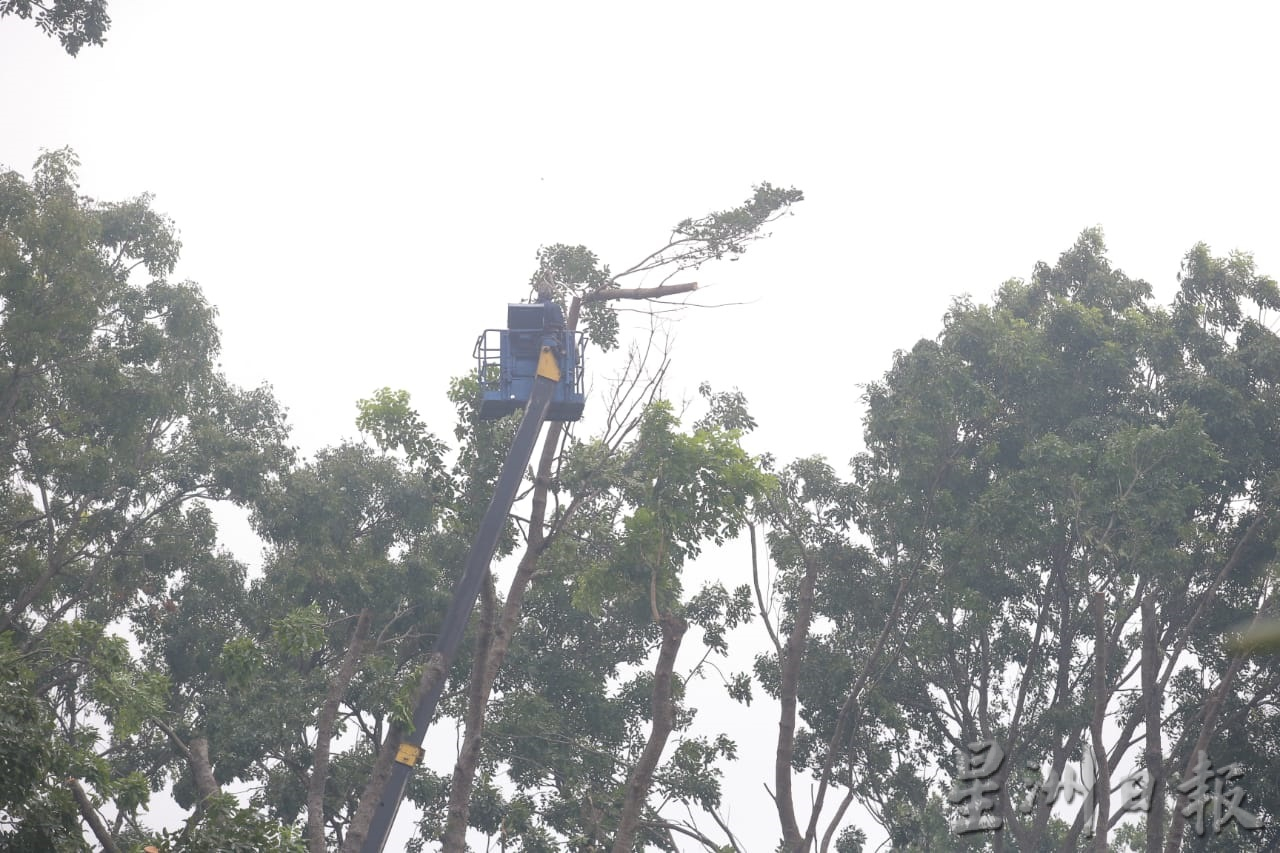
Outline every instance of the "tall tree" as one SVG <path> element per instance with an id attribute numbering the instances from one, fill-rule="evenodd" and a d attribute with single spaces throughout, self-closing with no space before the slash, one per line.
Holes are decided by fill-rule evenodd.
<path id="1" fill-rule="evenodd" d="M 1163 766 L 1151 767 L 1168 797 L 1206 748 L 1218 766 L 1239 760 L 1255 790 L 1269 794 L 1273 720 L 1263 709 L 1277 698 L 1273 668 L 1224 640 L 1229 628 L 1275 610 L 1274 567 L 1277 490 L 1280 341 L 1266 322 L 1280 308 L 1280 292 L 1243 254 L 1217 259 L 1199 245 L 1185 257 L 1178 296 L 1168 310 L 1150 304 L 1151 289 L 1109 265 L 1100 233 L 1090 229 L 1054 266 L 1040 265 L 1029 282 L 1008 281 L 990 307 L 958 299 L 938 337 L 896 354 L 886 378 L 867 387 L 866 452 L 854 459 L 854 488 L 844 513 L 828 511 L 822 533 L 849 519 L 869 541 L 876 577 L 895 579 L 906 563 L 915 577 L 888 633 L 896 664 L 892 690 L 880 689 L 877 703 L 896 725 L 847 728 L 847 698 L 823 693 L 821 681 L 801 676 L 799 687 L 814 747 L 795 762 L 823 780 L 843 761 L 854 760 L 843 780 L 903 849 L 987 846 L 995 850 L 1077 849 L 1086 827 L 1084 809 L 1070 826 L 1054 827 L 1042 796 L 1021 816 L 1024 786 L 1059 777 L 1105 734 L 1102 718 L 1115 717 L 1121 733 L 1103 746 L 1102 785 L 1112 786 L 1123 763 L 1156 760 L 1166 731 Z M 1006 754 L 998 776 L 1004 832 L 939 839 L 938 786 L 928 783 L 919 748 L 939 757 L 991 738 Z M 820 582 L 793 582 L 806 554 L 783 518 L 777 518 L 772 539 L 798 621 L 807 603 L 837 623 L 884 611 L 884 592 L 823 598 Z M 1237 832 L 1205 841 L 1184 829 L 1185 794 L 1177 794 L 1168 828 L 1152 823 L 1147 849 L 1177 850 L 1187 837 L 1198 846 L 1270 845 L 1270 833 Z M 854 626 L 818 640 L 803 653 L 810 665 L 856 673 L 874 656 Z M 782 814 L 787 850 L 815 842 Z M 1092 846 L 1105 849 L 1108 832 L 1125 814 L 1105 811 Z M 822 564 L 834 576 L 856 569 L 865 557 Z M 1271 796 L 1256 802 L 1260 818 L 1280 806 Z M 1146 672 L 1145 700 L 1127 700 Z M 1148 737 L 1147 758 L 1132 747 Z M 963 767 L 941 761 L 952 778 Z"/>
<path id="2" fill-rule="evenodd" d="M 112 797 L 120 814 L 132 814 L 147 799 L 147 779 L 106 759 L 165 703 L 165 675 L 136 666 L 119 631 L 131 614 L 152 618 L 180 607 L 170 593 L 174 578 L 212 556 L 212 526 L 202 500 L 250 501 L 289 460 L 283 416 L 266 388 L 245 392 L 228 384 L 215 367 L 218 339 L 211 309 L 194 283 L 169 281 L 180 249 L 171 223 L 152 209 L 148 195 L 122 202 L 97 202 L 78 193 L 75 154 L 63 149 L 40 156 L 29 181 L 13 171 L 0 174 L 0 465 L 0 553 L 7 568 L 0 576 L 0 646 L 20 656 L 5 677 L 29 692 L 17 705 L 55 733 L 44 749 L 5 757 L 20 766 L 25 795 L 2 802 L 7 843 L 45 849 L 78 836 L 81 816 L 98 832 L 103 825 L 90 804 Z"/>

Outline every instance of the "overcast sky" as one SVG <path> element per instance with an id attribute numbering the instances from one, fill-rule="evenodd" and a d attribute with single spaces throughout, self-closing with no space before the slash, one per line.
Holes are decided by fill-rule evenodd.
<path id="1" fill-rule="evenodd" d="M 859 384 L 879 378 L 896 350 L 937 334 L 950 299 L 964 292 L 986 301 L 1001 282 L 1058 257 L 1086 226 L 1102 225 L 1115 265 L 1150 282 L 1163 303 L 1172 296 L 1181 256 L 1199 240 L 1217 252 L 1252 251 L 1264 273 L 1280 274 L 1280 168 L 1277 164 L 1277 12 L 1270 5 L 1064 4 L 1052 11 L 1030 4 L 801 5 L 644 3 L 628 14 L 606 4 L 460 4 L 111 0 L 108 43 L 71 58 L 27 21 L 0 19 L 0 164 L 27 172 L 41 149 L 72 146 L 80 155 L 82 191 L 108 201 L 147 192 L 179 226 L 184 247 L 178 275 L 198 282 L 220 313 L 224 370 L 241 386 L 270 382 L 290 412 L 295 442 L 305 455 L 354 433 L 354 402 L 382 385 L 406 389 L 437 434 L 450 436 L 452 413 L 443 395 L 450 378 L 468 370 L 475 334 L 505 321 L 504 304 L 524 297 L 539 245 L 582 242 L 619 270 L 661 245 L 675 221 L 741 203 L 760 180 L 801 188 L 807 199 L 740 260 L 699 270 L 699 303 L 745 303 L 683 312 L 676 324 L 669 396 L 688 397 L 702 380 L 744 391 L 761 426 L 748 446 L 788 459 L 820 452 L 841 468 L 861 446 Z M 746 840 L 755 826 L 770 851 L 777 831 L 767 793 L 777 715 L 757 705 L 724 711 L 744 754 L 727 781 L 727 811 Z M 698 571 L 740 583 L 746 555 L 730 547 Z M 228 522 L 227 545 L 254 564 L 258 547 L 243 527 Z M 725 669 L 749 669 L 750 651 Z"/>

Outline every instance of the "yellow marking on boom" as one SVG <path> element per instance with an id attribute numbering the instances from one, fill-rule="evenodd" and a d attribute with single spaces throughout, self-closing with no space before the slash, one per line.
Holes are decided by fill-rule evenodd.
<path id="1" fill-rule="evenodd" d="M 421 748 L 408 743 L 401 743 L 395 757 L 395 761 L 408 766 L 412 767 L 416 765 L 424 752 Z"/>
<path id="2" fill-rule="evenodd" d="M 550 347 L 543 346 L 541 350 L 537 371 L 537 375 L 551 380 L 558 383 L 561 379 L 561 375 L 558 362 Z"/>

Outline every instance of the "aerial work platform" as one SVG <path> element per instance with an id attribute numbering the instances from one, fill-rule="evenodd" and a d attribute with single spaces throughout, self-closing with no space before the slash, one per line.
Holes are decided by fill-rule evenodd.
<path id="1" fill-rule="evenodd" d="M 576 421 L 582 416 L 585 402 L 581 335 L 565 328 L 562 313 L 558 305 L 545 302 L 508 304 L 507 329 L 486 329 L 478 338 L 474 353 L 478 363 L 481 392 L 480 417 L 487 420 L 500 418 L 524 408 L 530 399 L 543 347 L 548 346 L 558 356 L 560 377 L 546 416 L 548 421 Z"/>
<path id="2" fill-rule="evenodd" d="M 383 853 L 409 780 L 423 756 L 423 741 L 446 685 L 448 672 L 459 650 L 471 614 L 500 537 L 510 524 L 508 517 L 545 421 L 577 420 L 583 412 L 584 403 L 581 344 L 577 335 L 567 330 L 560 306 L 546 301 L 508 305 L 508 328 L 485 330 L 475 347 L 482 390 L 481 418 L 492 419 L 525 409 L 496 481 L 493 496 L 485 512 L 426 665 L 429 672 L 439 673 L 431 682 L 425 674 L 410 726 L 404 730 L 363 837 L 354 827 L 347 839 L 366 853 Z"/>

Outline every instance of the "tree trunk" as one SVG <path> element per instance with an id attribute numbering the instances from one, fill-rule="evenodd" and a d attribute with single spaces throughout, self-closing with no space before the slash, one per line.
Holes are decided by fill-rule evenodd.
<path id="1" fill-rule="evenodd" d="M 1158 635 L 1154 594 L 1150 594 L 1142 601 L 1142 637 L 1141 680 L 1146 731 L 1144 757 L 1144 764 L 1150 775 L 1150 785 L 1146 794 L 1150 800 L 1146 830 L 1146 853 L 1161 853 L 1164 829 L 1165 801 L 1163 792 L 1156 790 L 1162 776 L 1163 763 L 1161 726 L 1163 707 L 1163 698 L 1157 679 L 1159 667 L 1157 639 Z"/>
<path id="2" fill-rule="evenodd" d="M 1205 608 L 1215 599 L 1218 586 L 1230 575 L 1243 557 L 1245 547 L 1251 542 L 1264 521 L 1269 520 L 1274 508 L 1269 507 L 1264 511 L 1258 512 L 1243 536 L 1234 547 L 1231 555 L 1200 600 L 1190 620 L 1183 626 L 1170 656 L 1168 669 L 1159 683 L 1161 688 L 1172 675 L 1181 652 Z M 1206 748 L 1218 715 L 1224 695 L 1244 659 L 1242 654 L 1236 654 L 1232 659 L 1219 687 L 1211 696 L 1204 712 L 1200 734 L 1184 769 L 1184 776 L 1192 774 L 1198 751 Z M 1185 819 L 1181 812 L 1188 802 L 1185 794 L 1178 793 L 1169 833 L 1164 848 L 1165 853 L 1176 853 L 1180 850 Z"/>
<path id="3" fill-rule="evenodd" d="M 474 784 L 475 769 L 478 765 L 489 687 L 492 682 L 487 676 L 489 655 L 497 613 L 497 604 L 493 576 L 489 572 L 481 589 L 481 617 L 477 633 L 476 646 L 469 687 L 465 723 L 465 733 L 453 774 L 445 829 L 442 839 L 442 851 L 465 851 L 470 799 Z"/>
<path id="4" fill-rule="evenodd" d="M 887 642 L 890 631 L 899 619 L 906 591 L 914 575 L 900 581 L 891 610 L 871 652 L 863 664 L 839 712 L 834 733 L 827 745 L 827 752 L 816 796 L 813 802 L 810 820 L 803 839 L 807 849 L 817 840 L 817 828 L 838 754 L 839 745 L 845 741 L 846 727 L 852 719 L 856 725 L 861 717 L 861 693 L 871 681 L 871 669 L 876 666 Z M 833 831 L 848 806 L 847 801 L 840 808 L 831 826 Z M 986 726 L 984 722 L 984 737 L 986 734 Z M 900 652 L 897 659 L 901 660 Z"/>
<path id="5" fill-rule="evenodd" d="M 775 757 L 775 801 L 783 834 L 784 849 L 789 853 L 800 853 L 804 839 L 799 829 L 792 796 L 792 765 L 800 668 L 812 616 L 818 564 L 806 550 L 804 552 L 805 572 L 800 585 L 796 620 L 785 647 L 785 656 L 781 663 L 779 734 Z"/>
<path id="6" fill-rule="evenodd" d="M 668 615 L 661 618 L 662 641 L 656 666 L 652 702 L 653 723 L 650 735 L 643 751 L 628 780 L 626 797 L 611 853 L 629 853 L 633 850 L 642 812 L 648 796 L 654 772 L 674 725 L 676 707 L 673 698 L 673 670 L 682 639 L 688 626 L 686 620 L 678 616 Z"/>
<path id="7" fill-rule="evenodd" d="M 1052 588 L 1056 585 L 1055 578 L 1064 568 L 1066 553 L 1064 548 L 1055 550 L 1052 561 L 1047 585 L 1042 598 L 1036 625 L 1025 667 L 1020 677 L 1015 705 L 1010 721 L 1006 746 L 1009 764 L 1005 769 L 1000 794 L 1000 802 L 1004 813 L 1009 814 L 1014 803 L 1009 791 L 1009 782 L 1015 778 L 1013 762 L 1020 751 L 1021 728 L 1028 689 L 1036 677 L 1036 670 L 1043 658 L 1040 653 L 1043 638 L 1052 606 Z M 1017 843 L 1018 849 L 1025 849 L 1025 832 L 1022 821 L 1013 820 L 1005 822 L 1005 828 Z M 997 833 L 994 847 L 998 853 L 1002 853 L 1005 843 L 1005 832 Z"/>
<path id="8" fill-rule="evenodd" d="M 339 670 L 332 679 L 318 719 L 316 744 L 307 796 L 307 834 L 310 853 L 327 853 L 324 826 L 324 796 L 328 778 L 331 739 L 341 699 L 354 674 L 356 665 L 363 653 L 364 640 L 370 619 L 370 611 L 366 608 L 361 611 Z"/>
<path id="9" fill-rule="evenodd" d="M 464 747 L 455 766 L 452 785 L 466 791 L 466 799 L 450 797 L 449 826 L 461 825 L 465 829 L 469 814 L 469 797 L 477 767 L 488 701 L 494 681 L 509 649 L 512 637 L 519 621 L 524 597 L 532 580 L 542 548 L 541 533 L 537 534 L 538 546 L 534 546 L 535 535 L 532 530 L 541 530 L 540 524 L 530 526 L 530 542 L 513 578 L 501 615 L 486 646 L 487 654 L 473 663 L 473 674 L 466 714 L 468 735 L 474 735 L 471 748 Z M 459 853 L 465 849 L 465 844 L 460 842 L 458 847 L 442 846 L 443 853 Z M 536 506 L 533 516 L 540 521 Z M 543 490 L 543 505 L 545 508 L 545 490 Z"/>
<path id="10" fill-rule="evenodd" d="M 204 801 L 213 796 L 220 794 L 221 790 L 212 771 L 207 739 L 201 735 L 191 739 L 188 745 L 189 749 L 189 760 L 197 790 L 200 795 L 201 808 Z"/>
<path id="11" fill-rule="evenodd" d="M 153 722 L 164 732 L 174 746 L 186 759 L 200 797 L 197 807 L 197 814 L 203 809 L 203 800 L 222 792 L 212 772 L 207 741 L 204 737 L 195 737 L 188 743 L 183 741 L 172 727 L 159 718 L 151 718 Z"/>
<path id="12" fill-rule="evenodd" d="M 1108 699 L 1106 670 L 1108 638 L 1105 625 L 1106 607 L 1105 595 L 1100 592 L 1094 595 L 1095 625 L 1095 644 L 1094 709 L 1091 723 L 1092 745 L 1095 761 L 1095 774 L 1089 796 L 1085 801 L 1086 807 L 1096 808 L 1093 847 L 1094 853 L 1107 853 L 1110 788 L 1107 754 L 1103 740 L 1103 727 Z"/>
<path id="13" fill-rule="evenodd" d="M 1230 661 L 1228 668 L 1216 690 L 1211 694 L 1202 718 L 1201 730 L 1183 771 L 1182 778 L 1192 777 L 1198 753 L 1202 750 L 1206 750 L 1215 728 L 1224 698 L 1245 658 L 1245 652 L 1237 652 Z M 1186 793 L 1178 792 L 1169 834 L 1165 847 L 1165 853 L 1178 853 L 1181 847 L 1183 830 L 1185 819 L 1183 812 L 1189 802 Z"/>
<path id="14" fill-rule="evenodd" d="M 1071 617 L 1074 609 L 1072 602 L 1077 600 L 1068 578 L 1069 570 L 1068 557 L 1064 551 L 1062 569 L 1056 575 L 1060 624 L 1058 629 L 1057 646 L 1056 677 L 1054 701 L 1067 701 L 1071 691 L 1070 682 L 1071 655 L 1076 636 L 1076 628 Z M 1039 850 L 1042 845 L 1051 811 L 1048 807 L 1035 808 L 1030 830 L 1026 835 L 1026 850 Z M 1065 746 L 1055 735 L 1052 742 L 1050 773 L 1060 774 L 1066 763 L 1068 749 L 1075 745 L 1070 738 Z"/>
<path id="15" fill-rule="evenodd" d="M 836 831 L 853 801 L 856 788 L 850 785 L 833 818 L 829 823 L 821 842 L 820 853 L 829 853 L 830 846 Z"/>

